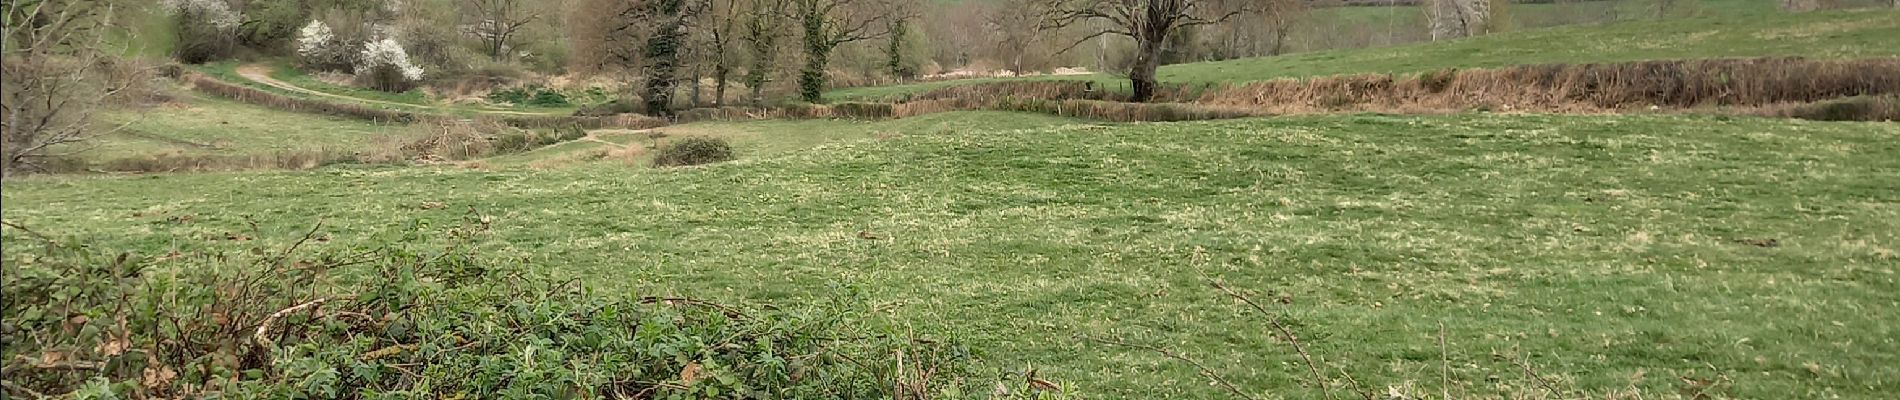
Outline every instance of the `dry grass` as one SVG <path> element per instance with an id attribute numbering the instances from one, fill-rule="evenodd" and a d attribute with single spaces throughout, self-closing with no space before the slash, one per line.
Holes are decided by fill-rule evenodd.
<path id="1" fill-rule="evenodd" d="M 1761 107 L 1749 112 L 1756 115 L 1826 121 L 1900 121 L 1900 95 L 1886 95 L 1882 96 L 1862 96 L 1812 103 L 1783 104 Z"/>
<path id="2" fill-rule="evenodd" d="M 503 143 L 508 136 L 533 135 L 534 131 L 523 131 L 492 120 L 434 120 L 428 123 L 412 125 L 410 133 L 392 136 L 381 136 L 374 139 L 370 149 L 360 155 L 359 160 L 366 163 L 392 163 L 415 162 L 430 163 L 467 160 L 483 157 L 494 153 L 505 147 L 519 147 Z"/>
<path id="3" fill-rule="evenodd" d="M 517 128 L 528 129 L 538 129 L 561 128 L 576 126 L 588 129 L 648 129 L 668 125 L 668 120 L 651 117 L 641 114 L 623 113 L 600 116 L 522 116 L 499 118 L 494 120 Z"/>
<path id="4" fill-rule="evenodd" d="M 103 161 L 89 161 L 73 158 L 65 158 L 48 163 L 47 173 L 165 173 L 220 172 L 270 169 L 287 170 L 305 170 L 333 164 L 357 161 L 358 154 L 347 150 L 320 148 L 288 150 L 259 154 L 194 154 L 168 153 L 129 158 L 120 158 Z"/>
<path id="5" fill-rule="evenodd" d="M 1350 75 L 1303 79 L 1286 79 L 1230 85 L 1175 85 L 1162 88 L 1155 102 L 1197 108 L 1158 109 L 1148 105 L 1109 103 L 1126 97 L 1081 81 L 1004 82 L 950 87 L 920 94 L 897 106 L 899 116 L 954 110 L 987 109 L 1052 112 L 1062 115 L 1116 120 L 1167 121 L 1176 118 L 1218 118 L 1270 114 L 1352 112 L 1443 113 L 1477 108 L 1528 112 L 1595 113 L 1656 107 L 1678 109 L 1708 106 L 1756 107 L 1790 103 L 1805 103 L 1849 97 L 1900 93 L 1900 59 L 1814 60 L 1795 58 L 1763 58 L 1641 62 L 1608 64 L 1546 64 L 1487 69 L 1433 71 L 1413 76 L 1375 75 Z M 1034 102 L 1062 100 L 1063 108 Z"/>
<path id="6" fill-rule="evenodd" d="M 1277 80 L 1218 88 L 1196 96 L 1175 97 L 1170 100 L 1214 105 L 1255 108 L 1273 112 L 1355 111 L 1453 111 L 1478 107 L 1492 107 L 1507 110 L 1551 112 L 1601 112 L 1653 107 L 1684 108 L 1703 106 L 1755 106 L 1793 102 L 1811 102 L 1852 96 L 1900 93 L 1900 59 L 1814 60 L 1790 58 L 1663 61 L 1610 64 L 1550 64 L 1428 73 L 1409 77 L 1378 75 L 1352 75 L 1299 80 Z"/>

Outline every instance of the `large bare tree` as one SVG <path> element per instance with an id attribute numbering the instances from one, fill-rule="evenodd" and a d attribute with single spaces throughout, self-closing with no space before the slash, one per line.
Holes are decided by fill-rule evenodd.
<path id="1" fill-rule="evenodd" d="M 1112 35 L 1130 38 L 1136 43 L 1136 56 L 1127 73 L 1133 88 L 1132 102 L 1145 102 L 1152 99 L 1159 85 L 1155 75 L 1170 36 L 1186 28 L 1224 23 L 1262 8 L 1265 0 L 1043 0 L 1047 10 L 1044 20 L 1044 29 L 1085 29 L 1086 33 L 1069 48 L 1099 37 Z"/>
<path id="2" fill-rule="evenodd" d="M 988 11 L 984 19 L 986 27 L 990 29 L 993 43 L 986 55 L 993 60 L 1005 64 L 1006 68 L 1016 75 L 1046 67 L 1048 55 L 1036 47 L 1043 38 L 1044 31 L 1039 29 L 1043 22 L 1042 3 L 1025 1 L 1003 3 Z"/>
<path id="3" fill-rule="evenodd" d="M 910 11 L 896 6 L 896 2 L 889 0 L 792 0 L 793 11 L 800 25 L 806 57 L 804 66 L 799 75 L 799 92 L 802 99 L 809 102 L 818 102 L 822 100 L 822 93 L 826 86 L 826 73 L 832 51 L 844 44 L 883 37 L 890 34 L 891 20 L 902 18 L 911 18 Z"/>
<path id="4" fill-rule="evenodd" d="M 738 24 L 747 7 L 742 0 L 705 0 L 709 2 L 707 12 L 703 13 L 703 27 L 701 61 L 710 64 L 714 81 L 714 106 L 725 106 L 726 94 L 734 67 L 738 60 L 731 48 L 735 39 L 740 35 Z"/>
<path id="5" fill-rule="evenodd" d="M 789 9 L 791 0 L 750 0 L 742 39 L 746 44 L 752 61 L 743 78 L 751 93 L 751 102 L 755 107 L 765 104 L 764 87 L 770 82 L 778 57 L 777 51 L 781 39 L 787 35 L 786 22 L 790 20 Z"/>
<path id="6" fill-rule="evenodd" d="M 104 27 L 109 25 L 112 11 L 110 3 L 100 1 L 43 0 L 0 0 L 5 13 L 0 18 L 0 39 L 4 39 L 4 53 L 0 57 L 0 140 L 0 176 L 12 176 L 41 169 L 56 152 L 89 139 L 99 132 L 92 127 L 92 115 L 105 100 L 124 91 L 127 83 L 102 79 L 97 69 L 111 58 L 102 49 Z"/>
<path id="7" fill-rule="evenodd" d="M 529 1 L 523 0 L 466 0 L 466 5 L 474 20 L 469 27 L 470 33 L 482 41 L 486 53 L 495 61 L 504 61 L 509 50 L 518 34 L 527 26 L 541 17 L 528 5 Z"/>

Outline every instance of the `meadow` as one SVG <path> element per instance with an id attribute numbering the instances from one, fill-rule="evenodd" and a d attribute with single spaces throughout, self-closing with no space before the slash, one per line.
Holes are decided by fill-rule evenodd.
<path id="1" fill-rule="evenodd" d="M 1090 398 L 1222 397 L 1193 367 L 1151 352 L 1088 341 L 1109 338 L 1164 346 L 1201 360 L 1237 384 L 1278 398 L 1317 398 L 1298 357 L 1275 340 L 1264 319 L 1209 288 L 1203 273 L 1272 303 L 1312 353 L 1377 392 L 1453 381 L 1458 397 L 1545 395 L 1519 362 L 1561 390 L 1653 398 L 1877 398 L 1900 390 L 1900 334 L 1896 250 L 1900 248 L 1900 125 L 1672 115 L 1564 116 L 1486 114 L 1296 116 L 1211 122 L 1112 124 L 1008 113 L 961 112 L 882 122 L 812 121 L 689 124 L 661 129 L 662 133 L 731 136 L 743 155 L 735 162 L 662 170 L 619 162 L 582 162 L 555 169 L 337 166 L 313 171 L 32 177 L 6 183 L 6 220 L 141 253 L 232 249 L 290 239 L 322 220 L 323 246 L 340 248 L 403 229 L 405 220 L 451 225 L 472 210 L 492 217 L 494 236 L 483 251 L 581 281 L 597 292 L 688 296 L 738 304 L 797 304 L 855 286 L 898 322 L 983 349 L 984 369 L 1035 372 Z M 261 235 L 230 240 L 254 221 Z"/>

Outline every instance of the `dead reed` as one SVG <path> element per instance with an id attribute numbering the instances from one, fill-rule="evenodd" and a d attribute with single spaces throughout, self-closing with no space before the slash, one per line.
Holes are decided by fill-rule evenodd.
<path id="1" fill-rule="evenodd" d="M 1023 81 L 954 86 L 915 95 L 897 107 L 899 117 L 940 111 L 997 108 L 1104 119 L 1173 120 L 1177 118 L 1223 118 L 1271 114 L 1349 112 L 1431 113 L 1483 109 L 1526 112 L 1591 113 L 1653 108 L 1686 109 L 1698 107 L 1751 107 L 1823 101 L 1848 97 L 1900 94 L 1900 57 L 1850 60 L 1814 60 L 1798 58 L 1759 58 L 1661 61 L 1603 64 L 1544 64 L 1485 69 L 1443 70 L 1410 75 L 1362 74 L 1213 85 L 1170 85 L 1162 88 L 1154 103 L 1175 103 L 1180 109 L 1157 109 L 1148 105 L 1113 103 L 1126 95 L 1081 81 Z M 1877 102 L 1866 105 L 1833 105 L 1833 109 L 1879 107 Z M 1063 101 L 1063 108 L 1032 101 Z M 1089 99 L 1104 103 L 1068 103 Z"/>

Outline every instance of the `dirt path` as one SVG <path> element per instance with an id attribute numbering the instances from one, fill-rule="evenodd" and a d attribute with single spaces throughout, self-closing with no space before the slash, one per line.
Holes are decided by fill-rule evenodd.
<path id="1" fill-rule="evenodd" d="M 384 101 L 336 94 L 305 88 L 270 77 L 270 67 L 263 64 L 246 64 L 238 67 L 235 71 L 243 78 L 268 86 L 297 93 L 357 102 L 411 108 L 446 111 L 443 107 Z M 472 111 L 483 114 L 500 115 L 531 116 L 546 116 L 555 114 L 512 111 L 473 109 Z"/>

